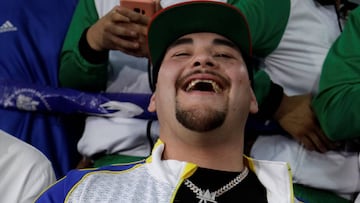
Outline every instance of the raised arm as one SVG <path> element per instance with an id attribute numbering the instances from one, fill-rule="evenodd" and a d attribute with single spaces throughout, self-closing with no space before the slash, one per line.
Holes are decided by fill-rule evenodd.
<path id="1" fill-rule="evenodd" d="M 330 50 L 325 60 L 320 80 L 319 89 L 319 94 L 315 96 L 312 104 L 321 125 L 326 135 L 333 140 L 343 140 L 355 138 L 360 136 L 360 82 L 360 8 L 358 7 L 349 14 L 345 27 L 342 33 Z"/>
<path id="2" fill-rule="evenodd" d="M 114 1 L 105 1 L 100 5 L 95 5 L 94 1 L 80 0 L 73 16 L 72 21 L 67 34 L 61 54 L 60 63 L 59 79 L 62 86 L 88 91 L 100 91 L 105 90 L 107 82 L 107 68 L 109 57 L 109 50 L 118 50 L 126 54 L 137 56 L 147 56 L 147 50 L 145 43 L 146 28 L 149 18 L 133 11 L 119 6 L 117 1 L 114 5 Z"/>

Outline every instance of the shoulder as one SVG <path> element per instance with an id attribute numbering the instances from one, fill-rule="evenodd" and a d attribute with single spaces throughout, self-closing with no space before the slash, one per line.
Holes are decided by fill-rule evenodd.
<path id="1" fill-rule="evenodd" d="M 129 174 L 132 174 L 133 169 L 137 168 L 143 165 L 142 162 L 126 164 L 116 165 L 112 165 L 104 167 L 99 168 L 79 169 L 75 169 L 70 171 L 65 177 L 60 180 L 51 188 L 50 194 L 60 193 L 70 195 L 80 192 L 86 191 L 90 188 L 92 191 L 100 185 L 106 184 L 107 185 L 111 185 L 115 182 L 120 183 L 116 180 L 118 180 L 125 176 L 128 177 Z"/>
<path id="2" fill-rule="evenodd" d="M 135 162 L 123 164 L 120 164 L 105 166 L 99 168 L 95 168 L 79 169 L 72 170 L 68 173 L 64 179 L 65 180 L 67 185 L 71 185 L 75 184 L 81 180 L 82 181 L 94 175 L 109 174 L 113 174 L 119 172 L 124 172 L 138 167 L 143 165 L 144 161 L 138 161 L 140 162 Z"/>
<path id="3" fill-rule="evenodd" d="M 0 172 L 1 170 L 0 177 L 2 184 L 0 184 L 0 191 L 4 192 L 5 196 L 1 199 L 15 198 L 20 202 L 27 202 L 31 201 L 44 189 L 56 181 L 55 173 L 49 160 L 38 150 L 30 145 L 0 130 Z"/>
<path id="4" fill-rule="evenodd" d="M 2 155 L 0 158 L 0 160 L 5 159 L 13 160 L 11 161 L 14 162 L 19 161 L 20 165 L 37 165 L 39 164 L 50 165 L 50 163 L 48 159 L 39 150 L 27 143 L 13 136 L 8 134 L 0 129 L 0 152 Z"/>
<path id="5" fill-rule="evenodd" d="M 97 201 L 99 197 L 115 197 L 120 195 L 119 191 L 125 187 L 130 189 L 129 183 L 136 182 L 132 177 L 136 177 L 137 173 L 135 169 L 140 168 L 145 164 L 138 162 L 136 163 L 117 165 L 113 165 L 99 168 L 83 169 L 75 169 L 70 171 L 65 177 L 61 179 L 42 194 L 37 201 L 37 203 L 46 203 L 50 201 L 52 202 L 55 200 L 59 202 L 93 202 Z M 83 197 L 87 197 L 84 200 Z"/>

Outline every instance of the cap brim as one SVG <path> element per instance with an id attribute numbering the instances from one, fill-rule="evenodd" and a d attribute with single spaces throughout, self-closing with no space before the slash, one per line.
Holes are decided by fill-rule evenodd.
<path id="1" fill-rule="evenodd" d="M 162 61 L 162 59 L 169 45 L 173 43 L 176 39 L 189 33 L 206 32 L 216 33 L 227 38 L 236 44 L 245 55 L 252 56 L 251 40 L 249 28 L 246 18 L 237 8 L 229 4 L 213 1 L 190 1 L 173 5 L 164 9 L 157 13 L 155 15 L 149 25 L 148 36 L 148 46 L 151 60 L 153 65 L 150 71 L 150 81 L 153 87 L 156 80 L 158 70 Z"/>

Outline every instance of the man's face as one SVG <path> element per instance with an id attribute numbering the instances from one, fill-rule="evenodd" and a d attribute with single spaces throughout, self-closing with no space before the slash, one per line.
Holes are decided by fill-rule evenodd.
<path id="1" fill-rule="evenodd" d="M 211 33 L 195 33 L 186 35 L 178 39 L 168 48 L 159 71 L 156 90 L 149 107 L 150 111 L 156 111 L 161 125 L 168 123 L 171 127 L 173 122 L 178 122 L 188 129 L 199 132 L 209 131 L 217 128 L 221 126 L 226 122 L 241 123 L 241 120 L 246 120 L 248 113 L 257 111 L 257 106 L 255 98 L 251 89 L 246 67 L 240 52 L 236 46 L 229 40 L 217 34 Z"/>

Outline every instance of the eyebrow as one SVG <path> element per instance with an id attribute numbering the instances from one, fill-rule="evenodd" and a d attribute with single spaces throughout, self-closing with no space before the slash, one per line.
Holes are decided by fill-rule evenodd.
<path id="1" fill-rule="evenodd" d="M 218 45 L 222 45 L 227 46 L 229 47 L 240 51 L 239 47 L 232 42 L 232 41 L 225 39 L 221 39 L 217 38 L 213 40 L 213 44 Z"/>
<path id="2" fill-rule="evenodd" d="M 192 44 L 193 42 L 194 41 L 190 38 L 181 38 L 179 39 L 178 39 L 171 44 L 168 48 L 168 49 L 179 45 L 186 44 Z"/>
<path id="3" fill-rule="evenodd" d="M 231 41 L 226 39 L 223 39 L 217 38 L 213 40 L 213 44 L 216 45 L 221 45 L 229 47 L 238 50 L 241 54 L 241 51 L 237 45 Z M 171 48 L 179 45 L 186 44 L 191 44 L 193 43 L 193 39 L 189 38 L 180 38 L 173 42 L 168 48 Z"/>

